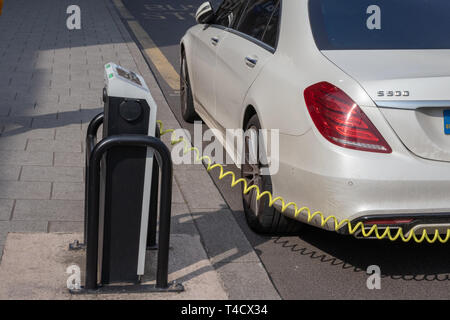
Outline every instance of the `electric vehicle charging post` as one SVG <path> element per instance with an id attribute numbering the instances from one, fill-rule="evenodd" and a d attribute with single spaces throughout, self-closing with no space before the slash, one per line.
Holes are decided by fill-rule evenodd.
<path id="1" fill-rule="evenodd" d="M 150 148 L 118 147 L 108 152 L 102 160 L 102 164 L 105 169 L 101 171 L 100 200 L 100 219 L 99 248 L 103 250 L 103 255 L 99 262 L 99 268 L 102 272 L 102 281 L 107 282 L 126 281 L 137 281 L 144 273 L 147 233 L 153 164 L 153 152 Z M 105 67 L 104 115 L 105 119 L 103 126 L 103 137 L 108 137 L 120 134 L 139 134 L 155 137 L 157 107 L 143 78 L 110 62 Z M 136 273 L 136 256 L 138 256 Z"/>
<path id="2" fill-rule="evenodd" d="M 160 139 L 156 137 L 156 123 L 157 107 L 143 78 L 139 75 L 113 63 L 108 63 L 105 67 L 105 87 L 103 91 L 104 111 L 93 119 L 88 128 L 86 140 L 86 192 L 84 244 L 79 247 L 86 247 L 86 276 L 84 292 L 141 291 L 175 292 L 184 290 L 181 284 L 168 285 L 168 262 L 170 230 L 172 181 L 172 163 L 170 151 Z M 157 272 L 155 285 L 140 285 L 141 278 L 144 274 L 147 245 L 155 247 L 157 218 L 159 168 L 161 172 L 161 180 L 159 206 L 160 211 Z M 97 143 L 97 132 L 103 123 L 103 140 Z"/>

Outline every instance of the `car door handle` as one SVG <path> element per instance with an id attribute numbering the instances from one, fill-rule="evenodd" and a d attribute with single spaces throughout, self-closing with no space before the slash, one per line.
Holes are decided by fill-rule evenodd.
<path id="1" fill-rule="evenodd" d="M 254 56 L 248 56 L 246 57 L 245 58 L 245 62 L 248 67 L 253 68 L 255 67 L 258 61 L 258 58 Z"/>
<path id="2" fill-rule="evenodd" d="M 217 37 L 212 37 L 211 40 L 211 44 L 215 46 L 217 46 L 217 45 L 219 42 L 219 38 Z"/>

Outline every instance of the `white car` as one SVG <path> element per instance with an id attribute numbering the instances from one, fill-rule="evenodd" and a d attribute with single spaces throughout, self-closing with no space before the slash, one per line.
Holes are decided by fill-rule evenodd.
<path id="1" fill-rule="evenodd" d="M 424 230 L 433 235 L 436 229 L 445 234 L 450 225 L 450 0 L 394 0 L 226 0 L 215 10 L 208 1 L 197 12 L 197 25 L 188 30 L 181 42 L 181 89 L 182 113 L 185 121 L 194 121 L 198 114 L 209 127 L 217 129 L 224 135 L 227 128 L 260 129 L 280 129 L 279 172 L 270 176 L 261 176 L 259 165 L 240 165 L 242 174 L 249 182 L 297 204 L 339 219 L 348 219 L 355 223 L 361 221 L 368 227 L 376 224 L 381 227 L 402 228 L 405 235 L 413 231 L 419 234 Z M 258 204 L 253 191 L 243 198 L 248 223 L 256 232 L 271 233 L 294 231 L 301 225 L 293 219 L 305 222 L 307 215 L 301 214 L 295 217 L 292 207 L 280 215 L 280 202 L 275 203 L 276 210 L 269 208 L 267 197 Z M 227 153 L 234 154 L 240 150 L 230 150 L 233 146 L 226 145 Z M 335 229 L 327 224 L 324 229 Z"/>

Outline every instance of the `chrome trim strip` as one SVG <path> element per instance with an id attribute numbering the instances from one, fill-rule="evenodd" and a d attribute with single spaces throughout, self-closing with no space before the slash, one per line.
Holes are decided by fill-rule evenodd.
<path id="1" fill-rule="evenodd" d="M 446 107 L 450 108 L 450 100 L 410 100 L 398 101 L 382 100 L 378 100 L 374 103 L 379 107 L 384 108 L 407 109 L 412 110 L 422 108 L 429 108 Z"/>

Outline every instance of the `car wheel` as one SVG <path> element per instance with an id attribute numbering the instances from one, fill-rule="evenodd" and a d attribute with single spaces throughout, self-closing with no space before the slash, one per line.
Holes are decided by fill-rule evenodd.
<path id="1" fill-rule="evenodd" d="M 195 121 L 195 120 L 199 120 L 199 117 L 194 109 L 194 105 L 192 92 L 190 84 L 188 69 L 185 55 L 183 53 L 181 62 L 180 79 L 180 92 L 181 112 L 183 119 L 187 122 L 191 123 Z"/>
<path id="2" fill-rule="evenodd" d="M 250 228 L 257 233 L 264 234 L 288 234 L 297 233 L 303 225 L 299 222 L 288 218 L 274 208 L 269 206 L 269 198 L 265 196 L 258 201 L 257 199 L 257 192 L 254 188 L 246 194 L 242 196 L 244 210 L 247 222 Z M 244 163 L 241 167 L 241 175 L 247 182 L 248 187 L 254 185 L 258 186 L 261 192 L 268 191 L 272 192 L 272 184 L 270 175 L 260 175 L 262 165 L 258 159 L 255 161 L 250 161 L 250 137 L 246 133 L 245 140 Z M 248 134 L 248 130 L 256 130 L 256 134 L 261 128 L 258 117 L 255 114 L 249 121 L 245 129 Z"/>

